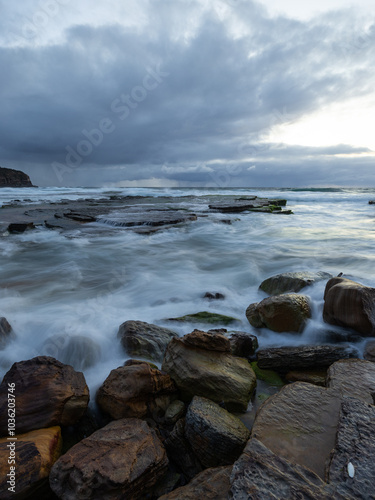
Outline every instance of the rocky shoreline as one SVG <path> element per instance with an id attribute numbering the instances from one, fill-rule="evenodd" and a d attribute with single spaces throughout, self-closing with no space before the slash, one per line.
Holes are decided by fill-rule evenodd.
<path id="1" fill-rule="evenodd" d="M 359 359 L 357 351 L 346 344 L 344 334 L 341 344 L 262 348 L 254 334 L 223 328 L 219 317 L 217 328 L 205 330 L 197 329 L 181 337 L 175 331 L 140 321 L 127 321 L 119 326 L 118 345 L 130 359 L 110 372 L 95 394 L 90 395 L 83 373 L 51 357 L 43 356 L 15 363 L 5 376 L 0 387 L 0 413 L 6 416 L 11 386 L 15 388 L 17 434 L 12 441 L 6 418 L 0 422 L 1 498 L 80 499 L 236 499 L 302 498 L 307 499 L 341 499 L 374 498 L 375 367 L 374 357 L 375 315 L 375 290 L 340 276 L 335 278 L 325 273 L 298 272 L 273 276 L 259 285 L 270 297 L 248 307 L 247 318 L 254 331 L 265 328 L 278 332 L 290 331 L 298 338 L 302 333 L 309 315 L 309 298 L 302 293 L 317 280 L 326 280 L 323 316 L 326 324 L 339 325 L 347 332 L 369 338 L 364 359 Z M 10 488 L 8 456 L 10 443 L 14 443 L 17 470 L 16 497 Z M 5 318 L 0 318 L 0 345 L 11 342 L 15 334 Z M 98 411 L 88 405 L 90 396 Z"/>

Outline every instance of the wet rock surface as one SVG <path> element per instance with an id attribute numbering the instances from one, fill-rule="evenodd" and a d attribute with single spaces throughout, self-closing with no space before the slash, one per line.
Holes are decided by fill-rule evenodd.
<path id="1" fill-rule="evenodd" d="M 111 423 L 96 432 L 73 447 L 56 462 L 52 469 L 50 476 L 50 486 L 60 499 L 76 499 L 111 500 L 127 498 L 135 500 L 144 499 L 146 494 L 167 471 L 168 463 L 166 452 L 155 432 L 144 421 L 137 419 L 123 419 Z"/>
<path id="2" fill-rule="evenodd" d="M 185 435 L 190 444 L 193 451 L 202 465 L 206 468 L 232 464 L 240 455 L 249 437 L 250 432 L 239 419 L 222 408 L 217 404 L 205 398 L 195 396 L 193 399 L 187 411 L 185 422 Z"/>
<path id="3" fill-rule="evenodd" d="M 351 347 L 322 345 L 318 346 L 311 346 L 283 347 L 267 348 L 258 350 L 257 353 L 258 366 L 263 369 L 268 369 L 283 372 L 300 369 L 307 370 L 326 367 L 341 359 L 352 358 L 356 357 L 358 354 L 357 350 Z"/>
<path id="4" fill-rule="evenodd" d="M 17 391 L 17 432 L 26 432 L 37 429 L 59 425 L 72 425 L 80 419 L 86 410 L 89 399 L 89 391 L 83 374 L 74 370 L 70 365 L 65 365 L 53 358 L 45 356 L 40 356 L 29 360 L 15 363 L 6 374 L 0 386 L 0 413 L 5 415 L 7 411 L 8 399 L 8 384 L 14 383 Z M 1 419 L 0 426 L 0 434 L 4 436 L 7 432 L 7 419 Z"/>
<path id="5" fill-rule="evenodd" d="M 201 311 L 203 312 L 194 313 L 175 318 L 169 318 L 169 321 L 184 322 L 198 323 L 212 325 L 225 325 L 225 326 L 230 324 L 239 322 L 240 321 L 236 318 L 229 316 L 216 313 L 206 312 L 208 311 Z"/>
<path id="6" fill-rule="evenodd" d="M 132 364 L 118 368 L 112 371 L 97 392 L 96 399 L 98 406 L 106 413 L 115 419 L 130 417 L 142 418 L 163 416 L 166 410 L 173 400 L 177 398 L 177 391 L 175 386 L 169 375 L 157 369 L 153 369 L 148 363 L 138 363 Z"/>
<path id="7" fill-rule="evenodd" d="M 181 487 L 166 495 L 161 496 L 158 500 L 195 500 L 199 499 L 210 500 L 226 499 L 229 492 L 230 484 L 230 476 L 232 468 L 231 466 L 221 466 L 223 467 L 208 468 L 200 473 L 185 486 Z"/>
<path id="8" fill-rule="evenodd" d="M 333 389 L 342 396 L 353 397 L 373 405 L 373 394 L 375 394 L 375 364 L 369 361 L 357 359 L 349 359 L 336 362 L 328 369 L 327 376 L 327 386 Z"/>
<path id="9" fill-rule="evenodd" d="M 224 202 L 212 203 L 209 205 L 209 209 L 218 211 L 222 213 L 237 213 L 247 211 L 261 211 L 271 213 L 276 213 L 282 211 L 281 207 L 286 205 L 286 200 L 274 200 L 263 198 L 259 198 L 254 196 L 246 198 L 236 199 L 230 202 Z M 291 213 L 291 211 L 284 211 L 286 212 Z"/>
<path id="10" fill-rule="evenodd" d="M 364 349 L 364 359 L 370 361 L 375 362 L 375 340 L 371 340 L 367 342 Z"/>
<path id="11" fill-rule="evenodd" d="M 325 322 L 353 329 L 364 336 L 373 336 L 375 331 L 375 289 L 361 284 L 345 278 L 338 277 L 330 279 L 327 283 L 324 295 L 324 301 L 323 318 Z"/>
<path id="12" fill-rule="evenodd" d="M 282 294 L 267 298 L 258 303 L 250 304 L 246 311 L 246 316 L 250 324 L 256 328 L 267 328 L 276 332 L 286 332 L 297 333 L 302 332 L 306 323 L 307 319 L 311 317 L 310 301 L 306 296 L 298 294 Z"/>
<path id="13" fill-rule="evenodd" d="M 189 343 L 188 335 L 182 338 L 173 338 L 168 345 L 162 367 L 173 379 L 180 391 L 183 400 L 189 401 L 196 395 L 208 398 L 218 403 L 224 402 L 228 410 L 246 411 L 248 403 L 256 385 L 256 377 L 250 365 L 246 359 L 236 357 L 229 353 L 210 349 L 202 348 Z"/>
<path id="14" fill-rule="evenodd" d="M 264 280 L 261 284 L 259 288 L 270 295 L 276 295 L 291 292 L 298 292 L 302 289 L 319 281 L 326 280 L 333 278 L 331 274 L 324 272 L 320 272 L 312 273 L 308 271 L 304 271 L 302 272 L 289 272 L 276 275 Z"/>
<path id="15" fill-rule="evenodd" d="M 18 434 L 13 441 L 9 441 L 7 437 L 0 439 L 0 495 L 3 500 L 9 500 L 13 498 L 39 498 L 39 496 L 35 491 L 40 485 L 42 481 L 47 479 L 53 465 L 60 456 L 62 444 L 61 433 L 60 427 L 57 426 L 33 431 L 23 434 Z M 14 492 L 9 490 L 10 485 L 6 482 L 10 480 L 9 474 L 14 463 L 15 480 Z M 13 442 L 13 448 L 9 448 Z M 9 457 L 11 463 L 7 462 Z M 14 456 L 14 462 L 12 460 Z"/>
<path id="16" fill-rule="evenodd" d="M 123 347 L 129 356 L 141 357 L 160 362 L 163 360 L 166 348 L 171 339 L 179 335 L 174 331 L 141 321 L 126 321 L 120 325 L 119 330 L 117 335 L 120 340 Z"/>

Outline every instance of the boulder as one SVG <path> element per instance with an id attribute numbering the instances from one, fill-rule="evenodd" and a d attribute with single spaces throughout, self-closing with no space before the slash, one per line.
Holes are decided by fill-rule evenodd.
<path id="1" fill-rule="evenodd" d="M 238 319 L 230 316 L 204 311 L 196 313 L 190 314 L 179 317 L 173 318 L 169 318 L 169 321 L 184 322 L 194 323 L 198 323 L 210 325 L 223 325 L 225 326 L 234 323 L 240 322 Z"/>
<path id="2" fill-rule="evenodd" d="M 247 500 L 251 499 L 262 500 L 296 499 L 307 500 L 329 500 L 333 498 L 339 500 L 340 497 L 328 496 L 325 491 L 325 484 L 322 479 L 308 468 L 296 464 L 274 453 L 257 439 L 253 438 L 248 441 L 242 456 L 234 463 L 230 479 L 231 486 L 229 496 L 224 498 L 235 500 Z"/>
<path id="3" fill-rule="evenodd" d="M 293 370 L 305 370 L 325 368 L 329 366 L 336 361 L 357 356 L 358 354 L 357 350 L 350 347 L 340 346 L 318 345 L 316 346 L 304 346 L 290 347 L 288 346 L 262 349 L 257 351 L 258 366 L 263 369 L 268 369 L 280 372 L 287 372 Z"/>
<path id="4" fill-rule="evenodd" d="M 15 436 L 14 442 L 6 438 L 0 439 L 0 497 L 4 500 L 10 500 L 14 498 L 38 498 L 38 495 L 32 496 L 35 491 L 48 476 L 53 465 L 60 455 L 62 443 L 60 426 L 37 430 Z M 12 472 L 14 473 L 15 479 L 12 478 Z"/>
<path id="5" fill-rule="evenodd" d="M 245 332 L 235 331 L 230 333 L 229 342 L 230 340 L 231 350 L 232 354 L 239 357 L 243 357 L 248 359 L 254 356 L 255 352 L 258 348 L 258 340 L 256 336 Z"/>
<path id="6" fill-rule="evenodd" d="M 198 347 L 189 341 L 189 334 L 181 338 L 174 338 L 168 345 L 162 367 L 172 378 L 181 392 L 181 396 L 184 401 L 189 401 L 196 395 L 208 398 L 218 403 L 224 402 L 228 410 L 246 411 L 250 399 L 256 384 L 256 377 L 248 361 L 234 356 L 230 353 Z"/>
<path id="7" fill-rule="evenodd" d="M 153 360 L 158 362 L 162 361 L 167 346 L 171 339 L 179 335 L 174 331 L 141 321 L 127 321 L 119 326 L 118 336 L 123 347 L 129 356 L 135 356 Z"/>
<path id="8" fill-rule="evenodd" d="M 373 362 L 375 362 L 375 340 L 371 340 L 367 342 L 365 346 L 363 355 L 364 359 Z"/>
<path id="9" fill-rule="evenodd" d="M 177 421 L 170 435 L 165 439 L 164 444 L 167 451 L 169 460 L 175 464 L 185 477 L 189 480 L 202 471 L 202 466 L 193 451 L 188 441 L 185 436 L 185 419 L 183 418 Z"/>
<path id="10" fill-rule="evenodd" d="M 373 336 L 375 332 L 375 289 L 341 277 L 329 279 L 325 288 L 323 316 L 324 321 L 331 324 L 351 328 L 364 336 Z"/>
<path id="11" fill-rule="evenodd" d="M 178 420 L 184 416 L 185 410 L 185 405 L 182 401 L 176 400 L 170 404 L 166 410 L 165 415 L 165 420 L 167 424 L 175 424 Z"/>
<path id="12" fill-rule="evenodd" d="M 29 360 L 15 363 L 6 374 L 0 386 L 0 414 L 6 414 L 8 402 L 8 384 L 15 384 L 16 390 L 17 412 L 16 427 L 18 432 L 27 432 L 31 430 L 58 425 L 72 425 L 80 419 L 86 410 L 89 399 L 89 391 L 83 374 L 74 370 L 71 366 L 65 365 L 53 358 L 45 356 L 40 356 Z M 1 435 L 7 434 L 7 424 L 6 419 L 0 419 L 0 431 Z"/>
<path id="13" fill-rule="evenodd" d="M 143 418 L 150 417 L 157 418 L 165 413 L 172 400 L 177 398 L 177 390 L 169 375 L 157 369 L 152 368 L 148 363 L 144 362 L 120 367 L 111 371 L 109 375 L 97 392 L 96 399 L 97 404 L 104 412 L 109 414 L 114 419 L 121 419 L 127 417 Z"/>
<path id="14" fill-rule="evenodd" d="M 285 375 L 285 379 L 290 382 L 294 382 L 299 381 L 306 382 L 317 385 L 325 387 L 326 383 L 326 378 L 327 372 L 323 369 L 321 370 L 294 370 L 289 372 Z"/>
<path id="15" fill-rule="evenodd" d="M 310 469 L 324 480 L 325 474 L 325 465 L 335 444 L 336 433 L 341 405 L 341 397 L 336 390 L 323 388 L 315 385 L 302 382 L 296 382 L 285 386 L 276 394 L 268 398 L 259 409 L 253 427 L 251 437 L 259 440 L 275 454 L 291 462 Z"/>
<path id="16" fill-rule="evenodd" d="M 60 334 L 48 338 L 43 344 L 42 349 L 46 355 L 52 356 L 60 361 L 60 362 L 72 365 L 77 370 L 84 370 L 94 365 L 99 361 L 101 354 L 101 347 L 92 339 L 88 337 L 79 335 L 75 336 Z"/>
<path id="17" fill-rule="evenodd" d="M 374 459 L 375 453 L 375 407 L 354 399 L 347 398 L 342 403 L 335 447 L 331 455 L 330 462 L 328 466 L 327 477 L 328 482 L 335 487 L 335 498 L 341 496 L 346 499 L 369 499 L 375 497 L 374 481 L 375 475 L 375 463 Z"/>
<path id="18" fill-rule="evenodd" d="M 155 432 L 149 427 L 145 421 L 131 418 L 114 421 L 74 446 L 56 462 L 51 471 L 50 478 L 51 488 L 58 497 L 64 500 L 72 499 L 77 500 L 90 499 L 94 500 L 137 499 L 144 499 L 147 493 L 167 471 L 168 463 L 166 452 Z"/>
<path id="19" fill-rule="evenodd" d="M 0 167 L 0 187 L 34 187 L 28 175 L 21 171 L 17 170 Z"/>
<path id="20" fill-rule="evenodd" d="M 309 299 L 306 296 L 298 294 L 282 294 L 263 299 L 260 303 L 250 304 L 246 311 L 246 316 L 250 324 L 257 328 L 267 328 L 276 332 L 286 332 L 297 333 L 302 332 L 305 326 L 307 319 L 311 317 L 311 311 Z"/>
<path id="21" fill-rule="evenodd" d="M 5 317 L 0 317 L 0 349 L 3 349 L 15 336 L 11 326 Z"/>
<path id="22" fill-rule="evenodd" d="M 310 286 L 316 282 L 332 278 L 331 274 L 323 272 L 318 272 L 314 273 L 307 271 L 302 272 L 287 272 L 270 277 L 262 282 L 259 288 L 269 295 L 276 295 L 290 292 L 294 292 L 296 293 L 307 286 Z"/>
<path id="23" fill-rule="evenodd" d="M 190 346 L 202 349 L 221 352 L 231 353 L 231 346 L 230 342 L 224 335 L 220 333 L 221 330 L 216 331 L 212 330 L 208 332 L 198 330 L 194 330 L 194 331 L 184 337 L 185 342 Z"/>
<path id="24" fill-rule="evenodd" d="M 221 466 L 223 467 L 210 468 L 205 470 L 200 473 L 185 486 L 180 487 L 168 494 L 162 496 L 157 500 L 195 500 L 199 499 L 210 500 L 226 499 L 229 492 L 230 482 L 231 466 Z"/>
<path id="25" fill-rule="evenodd" d="M 375 364 L 369 361 L 357 359 L 347 359 L 338 361 L 331 365 L 327 373 L 327 386 L 333 389 L 338 394 L 342 396 L 352 397 L 373 405 L 373 398 L 372 394 L 375 394 Z"/>
<path id="26" fill-rule="evenodd" d="M 185 426 L 185 435 L 190 444 L 193 451 L 202 465 L 206 468 L 233 464 L 235 460 L 239 457 L 251 433 L 240 420 L 215 403 L 205 398 L 195 396 L 190 404 L 186 415 Z"/>

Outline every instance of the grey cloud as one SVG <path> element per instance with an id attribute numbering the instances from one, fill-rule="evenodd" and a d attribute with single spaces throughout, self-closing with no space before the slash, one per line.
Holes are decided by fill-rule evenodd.
<path id="1" fill-rule="evenodd" d="M 66 30 L 64 43 L 15 47 L 0 46 L 0 65 L 2 69 L 0 133 L 0 165 L 18 164 L 32 175 L 33 171 L 39 176 L 34 182 L 81 184 L 164 177 L 183 182 L 202 183 L 212 182 L 213 169 L 219 175 L 226 175 L 225 166 L 234 164 L 251 166 L 255 162 L 256 168 L 231 177 L 230 183 L 254 180 L 268 186 L 271 178 L 285 183 L 310 182 L 321 171 L 313 166 L 313 174 L 306 168 L 294 171 L 310 155 L 315 155 L 317 162 L 322 162 L 321 175 L 332 178 L 326 170 L 326 155 L 354 152 L 349 146 L 333 146 L 325 150 L 310 148 L 276 149 L 259 141 L 276 125 L 292 122 L 325 105 L 372 92 L 375 79 L 371 62 L 374 56 L 373 27 L 360 32 L 352 17 L 340 13 L 334 24 L 330 15 L 322 16 L 309 23 L 280 18 L 271 19 L 259 5 L 251 2 L 233 2 L 232 14 L 247 29 L 235 38 L 229 27 L 229 21 L 221 20 L 213 10 L 193 10 L 200 3 L 158 1 L 143 4 L 152 23 L 145 29 L 126 28 L 118 24 L 100 26 L 78 25 Z M 77 153 L 79 144 L 88 140 L 92 139 L 91 150 L 87 156 Z M 194 25 L 186 39 L 177 36 L 176 27 L 187 27 L 190 22 Z M 61 178 L 57 179 L 52 167 L 53 163 L 62 165 Z M 346 162 L 336 157 L 329 168 L 337 169 Z M 67 156 L 72 149 L 82 161 L 70 157 L 71 164 L 67 163 Z M 274 176 L 277 169 L 283 169 L 283 179 Z M 189 12 L 194 12 L 199 21 L 189 19 Z M 280 165 L 280 161 L 291 161 L 291 167 Z M 256 157 L 248 164 L 242 162 L 249 156 Z M 108 170 L 109 166 L 123 166 L 127 168 Z M 358 37 L 362 34 L 366 42 L 358 43 Z"/>

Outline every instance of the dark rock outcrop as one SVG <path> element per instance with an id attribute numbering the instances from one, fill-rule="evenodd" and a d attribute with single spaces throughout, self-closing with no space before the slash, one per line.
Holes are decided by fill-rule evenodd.
<path id="1" fill-rule="evenodd" d="M 37 429 L 59 425 L 67 426 L 76 423 L 83 415 L 87 407 L 89 399 L 89 391 L 83 374 L 74 370 L 71 366 L 61 363 L 52 357 L 40 356 L 27 361 L 16 362 L 6 374 L 0 386 L 0 414 L 7 415 L 8 395 L 8 384 L 14 383 L 16 388 L 17 408 L 17 432 L 26 432 Z M 7 433 L 7 419 L 0 419 L 0 432 L 2 436 Z"/>
<path id="2" fill-rule="evenodd" d="M 120 340 L 123 347 L 129 356 L 136 357 L 142 357 L 156 361 L 160 363 L 163 359 L 167 345 L 173 337 L 178 337 L 178 334 L 174 331 L 141 321 L 127 321 L 120 325 L 119 330 L 117 335 Z"/>
<path id="3" fill-rule="evenodd" d="M 151 416 L 155 418 L 162 417 L 173 399 L 177 399 L 177 390 L 169 375 L 151 367 L 148 363 L 144 363 L 136 362 L 136 364 L 131 364 L 112 370 L 107 378 L 97 392 L 96 399 L 98 405 L 104 412 L 109 414 L 113 419 L 121 419 L 127 417 L 145 418 Z"/>
<path id="4" fill-rule="evenodd" d="M 229 492 L 230 484 L 230 476 L 232 468 L 231 466 L 221 466 L 223 467 L 210 468 L 205 470 L 200 473 L 185 486 L 178 488 L 170 493 L 162 496 L 157 500 L 195 500 L 199 499 L 204 500 L 211 500 L 226 499 Z"/>
<path id="5" fill-rule="evenodd" d="M 256 384 L 256 377 L 250 365 L 246 359 L 236 357 L 229 353 L 211 349 L 215 345 L 203 347 L 201 342 L 194 344 L 194 335 L 193 340 L 187 335 L 181 338 L 173 338 L 167 348 L 162 367 L 171 377 L 175 382 L 180 391 L 183 400 L 189 401 L 196 395 L 208 398 L 218 403 L 224 402 L 228 410 L 246 411 L 250 399 Z"/>
<path id="6" fill-rule="evenodd" d="M 31 222 L 24 222 L 20 223 L 10 223 L 7 229 L 9 233 L 14 234 L 19 234 L 23 233 L 27 230 L 30 230 L 35 229 L 35 225 Z"/>
<path id="7" fill-rule="evenodd" d="M 149 491 L 161 477 L 165 475 L 168 465 L 168 459 L 164 448 L 156 434 L 143 420 L 135 419 L 122 419 L 110 423 L 73 447 L 56 462 L 52 469 L 50 476 L 50 484 L 52 489 L 60 499 L 74 499 L 111 500 L 125 498 L 131 500 L 144 499 Z"/>
<path id="8" fill-rule="evenodd" d="M 259 288 L 270 295 L 276 295 L 291 292 L 297 293 L 306 286 L 310 286 L 316 282 L 330 279 L 332 275 L 325 272 L 318 272 L 314 273 L 307 271 L 302 272 L 287 272 L 270 277 L 262 282 Z"/>
<path id="9" fill-rule="evenodd" d="M 208 399 L 196 396 L 193 399 L 187 411 L 185 422 L 185 435 L 190 444 L 193 451 L 198 458 L 201 464 L 206 468 L 233 464 L 235 460 L 239 457 L 250 435 L 249 431 L 239 419 Z"/>
<path id="10" fill-rule="evenodd" d="M 17 170 L 0 167 L 0 187 L 34 187 L 28 175 L 21 171 Z"/>
<path id="11" fill-rule="evenodd" d="M 332 324 L 350 328 L 365 336 L 373 336 L 375 332 L 375 289 L 358 283 L 348 279 L 339 277 L 330 279 L 327 283 L 324 296 L 324 301 L 323 318 L 325 322 Z"/>
<path id="12" fill-rule="evenodd" d="M 35 491 L 48 477 L 51 469 L 53 465 L 60 456 L 62 444 L 61 433 L 60 427 L 56 426 L 54 427 L 46 428 L 15 436 L 14 442 L 6 438 L 0 439 L 0 498 L 3 500 L 10 500 L 14 498 L 40 498 Z M 14 489 L 9 490 L 12 486 L 11 482 L 12 480 L 11 473 L 13 469 L 14 475 Z"/>
<path id="13" fill-rule="evenodd" d="M 308 346 L 266 348 L 257 351 L 258 366 L 263 369 L 268 369 L 280 372 L 285 372 L 293 370 L 307 370 L 327 367 L 338 360 L 356 357 L 358 354 L 355 349 L 347 347 L 340 347 L 324 345 Z"/>
<path id="14" fill-rule="evenodd" d="M 306 323 L 307 319 L 311 317 L 311 311 L 309 299 L 306 296 L 298 294 L 281 294 L 264 299 L 258 303 L 250 304 L 246 311 L 246 315 L 249 322 L 254 328 L 267 328 L 276 332 L 286 332 L 297 333 L 302 332 Z"/>
<path id="15" fill-rule="evenodd" d="M 168 318 L 169 321 L 183 322 L 198 323 L 212 325 L 223 325 L 225 326 L 230 324 L 240 322 L 237 318 L 221 314 L 204 311 L 196 313 L 190 314 L 175 318 Z"/>
<path id="16" fill-rule="evenodd" d="M 5 317 L 0 317 L 0 349 L 3 349 L 15 336 L 11 326 Z"/>

